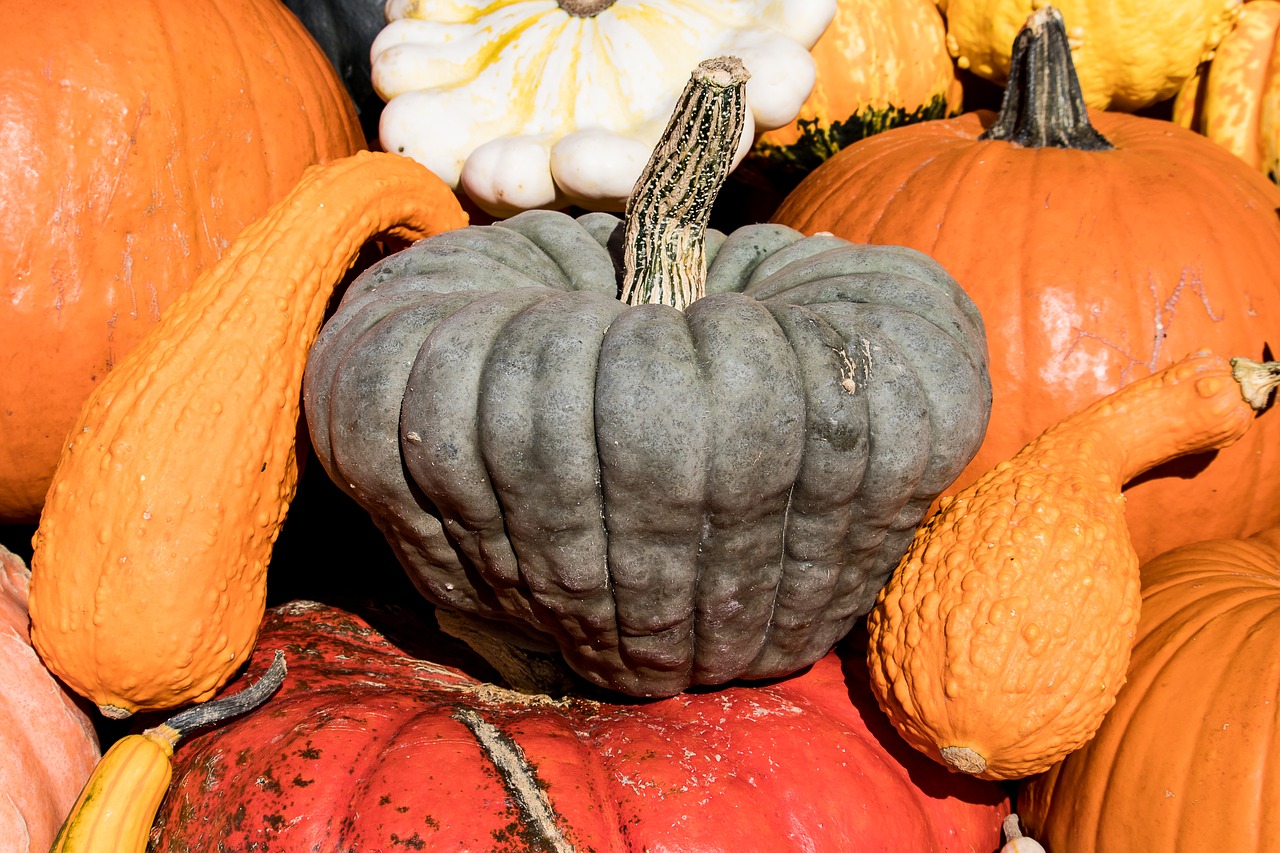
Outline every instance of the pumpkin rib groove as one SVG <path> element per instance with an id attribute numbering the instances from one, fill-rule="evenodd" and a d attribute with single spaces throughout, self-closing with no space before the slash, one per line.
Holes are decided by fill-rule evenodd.
<path id="1" fill-rule="evenodd" d="M 832 605 L 837 587 L 838 565 L 832 558 L 851 525 L 847 506 L 861 484 L 865 471 L 864 456 L 846 460 L 847 451 L 830 463 L 843 477 L 823 466 L 819 472 L 810 467 L 823 464 L 813 459 L 819 448 L 829 447 L 832 441 L 813 421 L 818 418 L 814 411 L 830 412 L 845 400 L 828 403 L 820 398 L 823 376 L 839 375 L 841 368 L 837 364 L 817 375 L 808 365 L 817 362 L 815 351 L 838 343 L 842 356 L 849 345 L 842 334 L 827 319 L 806 304 L 765 304 L 794 352 L 803 354 L 797 361 L 803 395 L 806 437 L 799 464 L 799 474 L 789 490 L 782 533 L 780 581 L 774 592 L 764 645 L 747 670 L 754 676 L 769 676 L 777 673 L 778 662 L 769 660 L 780 647 L 792 652 L 795 647 L 783 630 L 791 631 L 792 625 L 778 623 L 781 597 L 798 604 L 809 603 L 794 619 L 801 627 Z M 795 555 L 792 542 L 798 541 L 811 550 L 819 537 L 814 528 L 822 532 L 828 554 Z M 795 605 L 783 608 L 781 617 L 791 624 Z M 805 526 L 805 534 L 792 536 L 796 524 Z M 811 583 L 811 575 L 826 575 L 818 584 Z M 800 331 L 807 327 L 813 330 L 811 340 Z M 797 508 L 797 489 L 805 506 Z M 855 445 L 855 452 L 866 447 Z M 829 459 L 833 451 L 822 454 Z M 846 393 L 842 387 L 835 395 Z"/>
<path id="2" fill-rule="evenodd" d="M 699 546 L 694 622 L 695 650 L 693 676 L 698 683 L 719 684 L 743 670 L 758 653 L 762 641 L 759 596 L 777 587 L 781 577 L 769 575 L 767 567 L 780 557 L 779 503 L 794 481 L 803 449 L 802 395 L 797 382 L 799 368 L 783 332 L 765 306 L 738 293 L 708 295 L 685 310 L 705 388 L 714 389 L 707 397 L 711 441 L 704 496 L 708 526 Z M 776 451 L 771 465 L 761 468 L 759 448 L 770 442 Z M 758 647 L 752 652 L 745 647 L 746 637 Z"/>
<path id="3" fill-rule="evenodd" d="M 624 306 L 589 291 L 567 290 L 531 304 L 510 318 L 494 340 L 481 375 L 482 403 L 479 407 L 479 444 L 500 510 L 505 536 L 512 544 L 519 576 L 560 630 L 589 660 L 619 648 L 615 605 L 609 594 L 608 564 L 594 561 L 606 542 L 598 460 L 594 391 L 586 379 L 595 375 L 600 347 L 607 325 Z M 605 649 L 589 648 L 588 636 Z M 584 460 L 581 464 L 566 465 L 565 460 Z"/>

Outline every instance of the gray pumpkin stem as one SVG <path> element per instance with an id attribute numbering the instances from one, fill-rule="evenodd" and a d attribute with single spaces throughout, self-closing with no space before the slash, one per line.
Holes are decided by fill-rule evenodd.
<path id="1" fill-rule="evenodd" d="M 978 138 L 984 140 L 1000 140 L 1031 148 L 1053 147 L 1092 151 L 1113 150 L 1113 144 L 1092 126 L 1072 58 L 1064 20 L 1060 12 L 1052 6 L 1045 6 L 1032 14 L 1017 35 L 1013 44 L 1010 71 L 1000 111 L 994 123 Z"/>
<path id="2" fill-rule="evenodd" d="M 720 57 L 701 62 L 681 95 L 666 128 L 628 200 L 625 215 L 623 301 L 631 305 L 666 304 L 681 310 L 703 296 L 706 276 L 705 234 L 713 203 L 732 168 L 745 123 L 745 85 L 749 75 L 740 58 Z"/>

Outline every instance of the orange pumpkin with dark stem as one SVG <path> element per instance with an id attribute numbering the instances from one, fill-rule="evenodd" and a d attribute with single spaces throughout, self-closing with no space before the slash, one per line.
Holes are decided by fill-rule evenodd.
<path id="1" fill-rule="evenodd" d="M 168 4 L 137 0 L 79 5 L 72 15 L 29 0 L 10 0 L 0 36 L 0 112 L 4 117 L 5 155 L 0 162 L 0 334 L 5 352 L 0 369 L 0 522 L 31 522 L 37 517 L 64 439 L 91 390 L 154 324 L 177 294 L 220 254 L 235 235 L 292 187 L 306 166 L 365 147 L 356 113 L 335 71 L 297 19 L 278 0 L 196 0 Z"/>
<path id="2" fill-rule="evenodd" d="M 1280 527 L 1250 538 L 1204 541 L 1166 552 L 1142 566 L 1142 610 L 1126 683 L 1094 738 L 1044 775 L 1027 782 L 1020 795 L 1020 811 L 1031 833 L 1055 852 L 1090 853 L 1107 850 L 1140 850 L 1150 853 L 1259 853 L 1276 850 L 1280 832 L 1280 782 L 1275 724 L 1280 681 Z"/>
<path id="3" fill-rule="evenodd" d="M 1035 65 L 1010 84 L 1000 115 L 981 112 L 891 130 L 850 146 L 816 169 L 783 203 L 773 220 L 809 233 L 825 230 L 855 242 L 908 245 L 934 256 L 958 280 L 983 311 L 992 359 L 993 411 L 984 445 L 952 489 L 963 487 L 1066 415 L 1191 351 L 1205 348 L 1259 358 L 1280 335 L 1280 190 L 1221 147 L 1168 121 L 1083 110 L 1060 17 L 1052 8 L 1043 11 L 1040 32 L 1055 31 L 1056 41 L 1041 37 L 1025 41 Z M 1164 465 L 1127 485 L 1127 519 L 1139 557 L 1146 558 L 1192 538 L 1241 535 L 1280 522 L 1280 418 L 1269 416 L 1234 447 Z M 1078 110 L 1068 110 L 1067 88 L 1076 87 Z"/>

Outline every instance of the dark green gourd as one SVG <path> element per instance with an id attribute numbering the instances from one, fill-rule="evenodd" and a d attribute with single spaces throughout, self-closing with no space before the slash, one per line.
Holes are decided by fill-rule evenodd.
<path id="1" fill-rule="evenodd" d="M 698 66 L 632 199 L 625 216 L 536 211 L 427 238 L 373 266 L 352 284 L 312 351 L 305 377 L 305 406 L 316 455 L 335 482 L 369 511 L 421 592 L 444 611 L 467 614 L 496 635 L 530 648 L 557 649 L 573 669 L 596 684 L 637 696 L 671 695 L 694 685 L 789 674 L 817 660 L 870 609 L 930 504 L 976 453 L 992 402 L 983 325 L 974 305 L 939 264 L 912 249 L 855 245 L 830 235 L 806 236 L 780 225 L 750 225 L 726 236 L 706 228 L 711 201 L 723 181 L 742 132 L 745 68 L 723 57 Z"/>

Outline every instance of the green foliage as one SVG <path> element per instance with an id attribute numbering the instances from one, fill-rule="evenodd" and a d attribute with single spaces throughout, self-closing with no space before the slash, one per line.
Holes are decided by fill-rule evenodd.
<path id="1" fill-rule="evenodd" d="M 787 147 L 764 142 L 758 145 L 752 155 L 752 167 L 765 174 L 770 185 L 784 193 L 795 187 L 807 174 L 840 150 L 860 140 L 896 127 L 948 117 L 946 97 L 938 95 L 928 103 L 909 113 L 903 108 L 891 106 L 883 109 L 872 109 L 857 113 L 842 121 L 835 121 L 825 128 L 815 119 L 800 119 L 801 138 Z"/>

